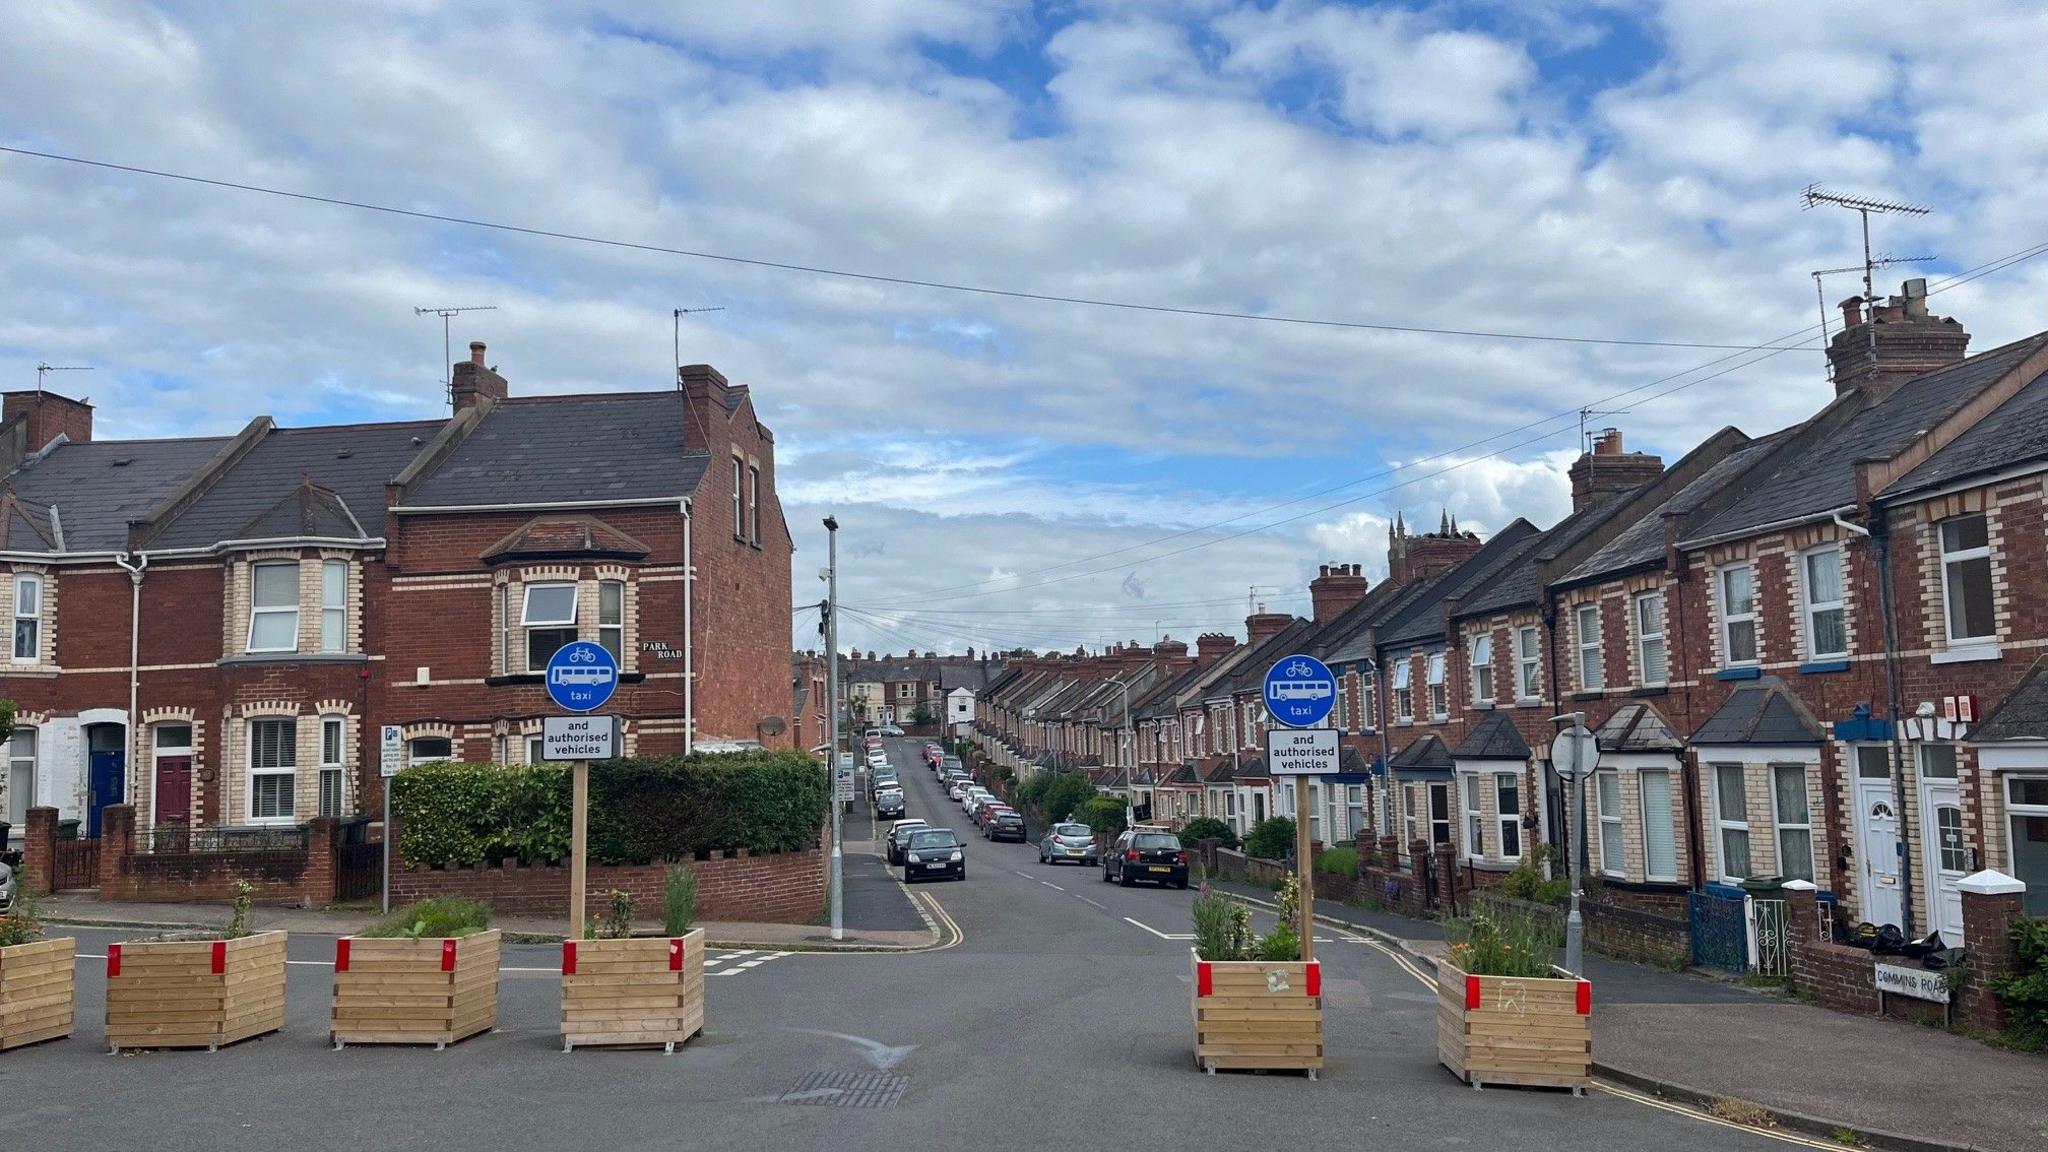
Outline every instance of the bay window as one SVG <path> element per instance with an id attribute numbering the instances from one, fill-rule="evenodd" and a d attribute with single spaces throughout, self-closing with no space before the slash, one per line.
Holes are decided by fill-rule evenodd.
<path id="1" fill-rule="evenodd" d="M 344 814 L 344 781 L 345 773 L 344 750 L 344 717 L 330 716 L 321 719 L 321 751 L 319 785 L 319 815 L 337 817 Z"/>
<path id="2" fill-rule="evenodd" d="M 526 672 L 542 673 L 555 652 L 577 639 L 576 584 L 564 582 L 529 584 L 525 586 L 522 622 L 526 635 Z"/>
<path id="3" fill-rule="evenodd" d="M 259 718 L 248 721 L 248 809 L 251 822 L 292 823 L 294 816 L 296 745 L 296 720 L 292 718 Z"/>
<path id="4" fill-rule="evenodd" d="M 1465 855 L 1472 860 L 1483 860 L 1484 852 L 1483 837 L 1484 817 L 1481 805 L 1482 782 L 1479 775 L 1472 774 L 1463 776 L 1464 788 L 1465 819 L 1464 824 L 1466 836 Z"/>
<path id="5" fill-rule="evenodd" d="M 1638 773 L 1645 865 L 1645 880 L 1675 882 L 1678 878 L 1675 836 L 1672 807 L 1671 774 L 1665 770 L 1642 769 Z"/>
<path id="6" fill-rule="evenodd" d="M 1721 628 L 1725 661 L 1729 666 L 1757 663 L 1756 618 L 1752 570 L 1746 563 L 1721 569 L 1718 574 L 1721 605 Z"/>
<path id="7" fill-rule="evenodd" d="M 247 650 L 252 653 L 265 652 L 291 652 L 297 649 L 299 597 L 299 564 L 295 561 L 255 564 L 251 566 L 251 612 Z"/>
<path id="8" fill-rule="evenodd" d="M 1330 723 L 1340 733 L 1351 729 L 1350 697 L 1349 685 L 1351 677 L 1344 673 L 1336 673 L 1335 704 Z"/>
<path id="9" fill-rule="evenodd" d="M 6 744 L 6 798 L 5 819 L 12 827 L 9 836 L 18 837 L 25 836 L 28 810 L 37 805 L 36 784 L 36 729 L 17 726 Z"/>
<path id="10" fill-rule="evenodd" d="M 624 650 L 624 583 L 619 581 L 608 580 L 599 582 L 599 642 L 612 656 L 621 670 L 625 668 L 626 660 Z"/>
<path id="11" fill-rule="evenodd" d="M 1802 566 L 1807 653 L 1809 661 L 1847 656 L 1842 563 L 1842 553 L 1835 545 L 1803 554 Z"/>
<path id="12" fill-rule="evenodd" d="M 1986 518 L 1981 513 L 1956 517 L 1939 524 L 1942 577 L 1947 637 L 1951 642 L 1991 639 L 1995 633 L 1989 544 Z"/>

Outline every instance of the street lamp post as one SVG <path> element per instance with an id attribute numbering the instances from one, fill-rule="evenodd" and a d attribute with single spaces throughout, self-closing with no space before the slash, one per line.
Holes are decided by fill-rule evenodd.
<path id="1" fill-rule="evenodd" d="M 839 758 L 840 727 L 838 671 L 836 573 L 836 518 L 828 515 L 822 522 L 828 533 L 827 599 L 828 701 L 831 714 L 831 738 L 828 753 L 828 769 L 832 790 L 831 810 L 832 814 L 829 874 L 829 897 L 831 909 L 830 934 L 834 941 L 844 940 L 843 913 L 843 895 L 842 804 L 839 798 L 839 774 L 841 770 Z"/>
<path id="2" fill-rule="evenodd" d="M 1574 845 L 1567 858 L 1570 881 L 1570 902 L 1566 925 L 1565 968 L 1576 976 L 1583 973 L 1583 921 L 1581 907 L 1583 892 L 1583 849 L 1586 833 L 1584 779 L 1597 769 L 1599 753 L 1597 739 L 1585 726 L 1585 713 L 1576 712 L 1554 717 L 1552 721 L 1568 725 L 1555 738 L 1551 747 L 1552 766 L 1572 786 Z"/>
<path id="3" fill-rule="evenodd" d="M 1121 739 L 1125 771 L 1126 829 L 1135 825 L 1134 789 L 1132 762 L 1136 745 L 1132 734 L 1128 679 L 1118 679 L 1118 683 L 1123 700 L 1123 719 Z"/>

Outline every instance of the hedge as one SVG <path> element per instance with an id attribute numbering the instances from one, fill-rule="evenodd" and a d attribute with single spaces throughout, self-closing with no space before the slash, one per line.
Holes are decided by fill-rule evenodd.
<path id="1" fill-rule="evenodd" d="M 829 786 L 823 766 L 798 752 L 762 752 L 598 762 L 590 769 L 590 859 L 600 863 L 640 863 L 701 858 L 711 853 L 742 848 L 758 852 L 813 848 L 828 811 Z M 553 862 L 568 856 L 571 827 L 571 772 L 566 764 L 501 765 L 448 762 L 410 767 L 391 780 L 392 806 L 400 825 L 399 856 L 406 867 L 460 866 L 504 861 Z"/>

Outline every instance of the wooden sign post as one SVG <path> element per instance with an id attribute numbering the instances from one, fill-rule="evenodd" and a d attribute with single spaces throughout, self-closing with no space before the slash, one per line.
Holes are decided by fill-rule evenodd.
<path id="1" fill-rule="evenodd" d="M 589 763 L 579 759 L 572 765 L 572 830 L 570 884 L 570 924 L 567 939 L 581 939 L 586 921 L 585 893 L 586 883 Z"/>
<path id="2" fill-rule="evenodd" d="M 1310 777 L 1297 775 L 1294 779 L 1296 819 L 1296 853 L 1300 918 L 1301 958 L 1303 962 L 1313 961 L 1314 925 L 1313 896 L 1314 874 L 1310 834 Z"/>

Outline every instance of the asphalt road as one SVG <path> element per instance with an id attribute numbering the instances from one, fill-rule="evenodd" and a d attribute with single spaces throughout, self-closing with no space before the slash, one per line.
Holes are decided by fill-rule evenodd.
<path id="1" fill-rule="evenodd" d="M 1324 932 L 1327 1066 L 1319 1083 L 1295 1075 L 1198 1074 L 1191 1059 L 1189 892 L 1102 884 L 1099 871 L 1038 865 L 1032 845 L 987 845 L 918 759 L 914 740 L 892 746 L 915 815 L 955 828 L 969 844 L 966 881 L 918 885 L 964 933 L 952 946 L 914 954 L 730 956 L 707 982 L 707 1033 L 676 1054 L 558 1050 L 555 948 L 507 947 L 498 1031 L 445 1050 L 326 1047 L 329 939 L 293 937 L 285 1032 L 221 1051 L 107 1055 L 102 1040 L 104 948 L 117 932 L 79 932 L 79 1034 L 73 1039 L 0 1055 L 0 1127 L 32 1149 L 502 1149 L 511 1148 L 892 1150 L 932 1146 L 1022 1149 L 1085 1145 L 1141 1150 L 1498 1146 L 1503 1142 L 1597 1152 L 1662 1147 L 1714 1150 L 1783 1147 L 1774 1139 L 1609 1095 L 1466 1088 L 1435 1063 L 1433 994 L 1386 954 L 1336 932 Z"/>

